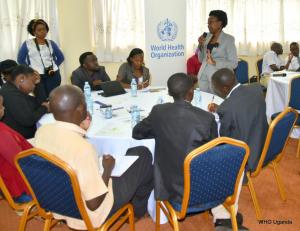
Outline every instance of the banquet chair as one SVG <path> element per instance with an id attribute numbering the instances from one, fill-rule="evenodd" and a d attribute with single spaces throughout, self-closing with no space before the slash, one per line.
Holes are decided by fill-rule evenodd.
<path id="1" fill-rule="evenodd" d="M 266 94 L 267 88 L 261 83 L 260 82 L 262 75 L 262 69 L 263 59 L 259 59 L 258 61 L 257 59 L 256 66 L 257 78 L 257 82 L 259 82 L 261 86 L 263 92 Z"/>
<path id="2" fill-rule="evenodd" d="M 256 217 L 259 221 L 261 218 L 261 213 L 260 208 L 254 187 L 253 185 L 252 178 L 258 177 L 262 169 L 269 167 L 273 170 L 275 178 L 279 191 L 282 200 L 286 201 L 286 197 L 284 187 L 281 180 L 278 170 L 278 164 L 282 158 L 283 152 L 284 149 L 291 131 L 297 119 L 297 113 L 293 108 L 288 108 L 280 113 L 271 123 L 269 127 L 264 146 L 258 163 L 256 169 L 252 172 L 248 172 L 246 173 L 248 181 L 247 186 L 249 189 L 255 210 L 256 214 Z"/>
<path id="3" fill-rule="evenodd" d="M 25 230 L 26 225 L 28 220 L 29 220 L 38 214 L 36 210 L 34 210 L 35 205 L 33 201 L 32 201 L 25 203 L 16 203 L 5 184 L 2 177 L 0 175 L 0 190 L 2 193 L 3 199 L 4 199 L 8 202 L 9 206 L 17 212 L 22 213 L 21 219 L 19 224 L 18 231 L 22 231 Z"/>
<path id="4" fill-rule="evenodd" d="M 300 128 L 300 118 L 299 114 L 300 108 L 300 75 L 295 77 L 290 81 L 289 99 L 289 103 L 288 106 L 297 110 L 298 110 L 298 118 L 294 126 L 296 128 Z M 300 156 L 300 136 L 298 139 L 298 142 L 296 156 L 298 159 Z M 272 120 L 278 116 L 280 112 L 272 115 L 271 118 Z"/>
<path id="5" fill-rule="evenodd" d="M 236 213 L 234 206 L 237 199 L 238 186 L 245 168 L 246 163 L 249 155 L 249 148 L 244 142 L 225 137 L 221 137 L 211 141 L 204 145 L 191 151 L 185 158 L 183 166 L 184 182 L 183 197 L 181 203 L 173 201 L 156 201 L 156 230 L 160 230 L 160 208 L 167 217 L 170 224 L 175 231 L 179 231 L 179 226 L 178 221 L 184 219 L 187 214 L 206 211 L 221 204 L 228 210 L 231 215 L 232 226 L 234 231 L 238 230 L 237 226 Z"/>
<path id="6" fill-rule="evenodd" d="M 298 118 L 296 122 L 294 127 L 299 128 L 300 128 L 300 118 L 299 114 L 300 110 L 300 76 L 297 76 L 292 79 L 290 83 L 290 92 L 289 103 L 289 107 L 291 107 L 297 110 L 298 110 Z M 297 154 L 296 155 L 298 159 L 300 156 L 300 136 L 298 140 L 297 150 Z"/>
<path id="7" fill-rule="evenodd" d="M 18 154 L 15 159 L 16 166 L 30 191 L 37 208 L 37 214 L 45 219 L 44 231 L 50 230 L 58 221 L 53 218 L 53 212 L 61 215 L 83 220 L 86 226 L 89 231 L 101 231 L 108 230 L 113 224 L 115 229 L 119 229 L 129 218 L 130 230 L 134 230 L 134 214 L 132 205 L 128 204 L 122 207 L 99 228 L 94 228 L 85 208 L 76 174 L 74 170 L 67 164 L 55 156 L 40 149 L 33 148 Z"/>
<path id="8" fill-rule="evenodd" d="M 235 74 L 237 79 L 239 83 L 244 84 L 248 84 L 249 82 L 249 77 L 248 66 L 249 66 L 247 61 L 244 60 L 239 58 L 238 65 L 236 69 L 235 70 Z"/>
<path id="9" fill-rule="evenodd" d="M 256 66 L 256 70 L 258 78 L 258 82 L 260 80 L 262 72 L 262 67 L 263 59 L 259 59 L 258 61 L 257 59 Z"/>

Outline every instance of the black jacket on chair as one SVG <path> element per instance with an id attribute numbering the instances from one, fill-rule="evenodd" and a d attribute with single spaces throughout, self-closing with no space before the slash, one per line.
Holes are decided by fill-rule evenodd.
<path id="1" fill-rule="evenodd" d="M 260 85 L 252 84 L 247 86 L 241 85 L 234 89 L 229 97 L 222 102 L 217 111 L 220 117 L 220 136 L 225 136 L 244 141 L 250 146 L 250 155 L 248 161 L 248 168 L 252 171 L 256 169 L 265 140 L 268 129 L 268 124 L 266 116 L 266 105 L 263 93 Z"/>
<path id="2" fill-rule="evenodd" d="M 31 138 L 34 136 L 36 129 L 36 122 L 47 112 L 47 108 L 41 105 L 40 101 L 38 98 L 22 93 L 14 84 L 10 83 L 5 83 L 2 87 L 0 91 L 0 95 L 2 95 L 4 99 L 5 114 L 2 121 L 10 127 L 18 132 L 22 135 L 27 139 Z"/>
<path id="3" fill-rule="evenodd" d="M 181 202 L 183 195 L 183 166 L 184 160 L 188 153 L 194 149 L 204 144 L 217 137 L 217 125 L 213 115 L 198 108 L 185 101 L 178 101 L 174 103 L 167 103 L 154 106 L 149 116 L 135 126 L 133 130 L 133 138 L 140 139 L 155 138 L 154 176 L 154 182 L 155 198 L 162 200 L 173 200 L 177 202 Z"/>

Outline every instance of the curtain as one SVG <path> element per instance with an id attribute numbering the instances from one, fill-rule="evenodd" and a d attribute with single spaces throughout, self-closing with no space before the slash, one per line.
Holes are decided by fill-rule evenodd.
<path id="1" fill-rule="evenodd" d="M 58 19 L 57 9 L 56 4 L 56 0 L 0 0 L 0 61 L 7 59 L 12 59 L 16 60 L 17 55 L 19 48 L 24 41 L 30 37 L 27 31 L 27 25 L 31 19 L 37 18 L 41 18 L 45 20 L 49 26 L 48 38 L 53 40 L 59 44 Z"/>
<path id="2" fill-rule="evenodd" d="M 239 55 L 254 56 L 263 54 L 270 49 L 270 44 L 275 41 L 280 42 L 283 46 L 285 54 L 289 52 L 289 43 L 300 40 L 300 22 L 298 19 L 300 4 L 300 0 L 194 0 L 185 0 L 187 5 L 187 55 L 192 54 L 196 48 L 198 38 L 203 32 L 208 31 L 207 24 L 208 15 L 211 10 L 218 9 L 224 10 L 227 14 L 228 18 L 228 24 L 224 31 L 234 36 Z M 136 47 L 144 48 L 145 35 L 144 28 L 144 0 L 93 0 L 94 39 L 94 43 L 98 57 L 102 61 L 115 61 L 117 62 L 125 60 L 131 48 Z"/>
<path id="3" fill-rule="evenodd" d="M 298 18 L 298 12 L 300 8 L 300 0 L 213 0 L 187 0 L 187 41 L 188 53 L 191 53 L 197 45 L 197 39 L 203 32 L 208 31 L 207 26 L 207 20 L 210 10 L 220 9 L 226 11 L 228 18 L 228 24 L 224 31 L 234 36 L 239 55 L 255 56 L 264 54 L 268 50 L 270 50 L 270 44 L 275 41 L 282 44 L 285 52 L 289 53 L 289 44 L 294 41 L 300 41 L 300 22 Z"/>
<path id="4" fill-rule="evenodd" d="M 93 30 L 94 44 L 96 51 L 96 53 L 101 62 L 110 61 L 118 62 L 123 61 L 127 58 L 129 52 L 132 48 L 137 47 L 144 49 L 145 45 L 144 12 L 144 0 L 93 0 L 92 4 L 93 8 Z"/>

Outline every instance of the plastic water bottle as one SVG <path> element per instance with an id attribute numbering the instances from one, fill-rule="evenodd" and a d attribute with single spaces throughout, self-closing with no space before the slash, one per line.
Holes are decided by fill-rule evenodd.
<path id="1" fill-rule="evenodd" d="M 89 97 L 86 101 L 87 106 L 87 110 L 92 116 L 93 114 L 93 102 L 92 97 Z"/>
<path id="2" fill-rule="evenodd" d="M 86 81 L 84 85 L 84 89 L 83 87 L 84 91 L 84 95 L 87 97 L 90 97 L 91 95 L 91 88 L 88 82 Z"/>
<path id="3" fill-rule="evenodd" d="M 86 81 L 84 85 L 84 93 L 87 106 L 88 113 L 89 112 L 92 116 L 93 112 L 93 101 L 91 93 L 91 88 L 88 82 Z"/>
<path id="4" fill-rule="evenodd" d="M 131 109 L 131 124 L 132 128 L 138 123 L 140 122 L 140 110 L 136 105 L 132 105 L 134 106 L 131 106 L 130 111 Z"/>
<path id="5" fill-rule="evenodd" d="M 200 107 L 201 106 L 202 96 L 201 98 L 201 93 L 199 88 L 196 88 L 195 95 L 195 105 L 196 107 Z"/>
<path id="6" fill-rule="evenodd" d="M 133 78 L 132 77 L 131 86 L 131 95 L 132 97 L 136 97 L 137 95 L 137 84 L 135 79 Z"/>

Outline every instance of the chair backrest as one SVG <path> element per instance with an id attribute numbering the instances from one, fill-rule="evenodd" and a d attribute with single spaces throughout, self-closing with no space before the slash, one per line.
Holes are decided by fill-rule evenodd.
<path id="1" fill-rule="evenodd" d="M 242 59 L 241 58 L 238 62 L 238 65 L 235 71 L 236 79 L 237 77 L 238 82 L 242 84 L 249 83 L 249 82 L 248 62 Z"/>
<path id="2" fill-rule="evenodd" d="M 300 76 L 297 76 L 292 79 L 290 83 L 290 94 L 289 103 L 289 107 L 291 107 L 297 110 L 300 110 Z"/>
<path id="3" fill-rule="evenodd" d="M 67 164 L 55 156 L 40 149 L 33 148 L 20 153 L 16 157 L 15 162 L 18 169 L 29 189 L 34 200 L 42 214 L 46 211 L 48 212 L 55 213 L 70 217 L 84 220 L 88 229 L 93 231 L 93 228 L 87 214 L 82 201 L 79 185 L 76 175 L 72 168 Z"/>
<path id="4" fill-rule="evenodd" d="M 216 206 L 223 203 L 225 201 L 231 205 L 235 202 L 239 182 L 245 167 L 249 154 L 249 147 L 244 142 L 225 137 L 220 137 L 194 150 L 185 158 L 184 165 L 184 192 L 180 214 L 181 217 L 184 217 L 188 208 L 195 207 L 205 210 Z M 229 197 L 231 199 L 227 201 Z"/>
<path id="5" fill-rule="evenodd" d="M 263 59 L 259 59 L 258 61 L 257 59 L 256 65 L 256 69 L 258 78 L 260 79 L 262 73 L 262 69 Z"/>
<path id="6" fill-rule="evenodd" d="M 265 143 L 261 156 L 256 169 L 252 174 L 254 176 L 258 175 L 261 169 L 267 165 L 272 161 L 280 157 L 279 155 L 281 154 L 284 148 L 291 131 L 297 119 L 297 112 L 291 108 L 287 108 L 277 116 L 270 124 Z"/>

